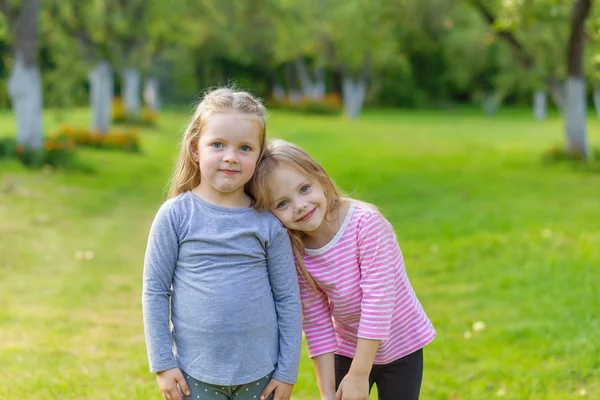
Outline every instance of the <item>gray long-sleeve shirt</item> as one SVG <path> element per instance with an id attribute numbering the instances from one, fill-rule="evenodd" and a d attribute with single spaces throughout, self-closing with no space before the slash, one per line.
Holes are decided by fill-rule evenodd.
<path id="1" fill-rule="evenodd" d="M 295 383 L 297 377 L 301 343 L 301 307 L 298 285 L 289 238 L 285 229 L 271 213 L 258 212 L 252 209 L 233 209 L 216 206 L 205 202 L 189 191 L 164 203 L 157 213 L 151 228 L 145 257 L 142 300 L 146 343 L 151 372 L 155 372 L 178 367 L 197 380 L 217 385 L 235 385 L 248 383 L 263 377 L 275 369 L 273 378 L 288 383 Z"/>

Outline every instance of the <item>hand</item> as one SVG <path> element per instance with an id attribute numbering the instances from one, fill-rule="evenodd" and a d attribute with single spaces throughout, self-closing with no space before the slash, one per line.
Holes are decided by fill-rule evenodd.
<path id="1" fill-rule="evenodd" d="M 272 378 L 262 392 L 260 396 L 260 400 L 266 400 L 271 393 L 273 393 L 273 400 L 290 400 L 292 391 L 294 385 L 285 383 Z"/>
<path id="2" fill-rule="evenodd" d="M 338 400 L 368 400 L 369 396 L 369 376 L 356 374 L 349 372 L 343 379 L 339 386 L 335 399 Z"/>
<path id="3" fill-rule="evenodd" d="M 179 368 L 168 369 L 157 373 L 157 381 L 162 395 L 165 400 L 183 400 L 183 392 L 186 396 L 190 396 L 190 390 L 188 385 L 184 378 L 183 374 Z"/>

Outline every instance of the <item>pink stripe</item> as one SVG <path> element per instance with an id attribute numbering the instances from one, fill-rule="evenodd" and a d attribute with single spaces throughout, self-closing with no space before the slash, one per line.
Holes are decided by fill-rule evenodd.
<path id="1" fill-rule="evenodd" d="M 351 220 L 335 245 L 322 254 L 305 255 L 304 261 L 307 269 L 319 284 L 322 292 L 313 294 L 310 290 L 302 290 L 304 313 L 304 330 L 311 357 L 333 351 L 349 357 L 354 355 L 358 335 L 370 339 L 384 339 L 375 357 L 375 364 L 388 363 L 413 352 L 430 342 L 435 336 L 435 331 L 418 301 L 407 277 L 402 254 L 397 244 L 392 227 L 383 217 L 369 209 L 356 205 Z"/>

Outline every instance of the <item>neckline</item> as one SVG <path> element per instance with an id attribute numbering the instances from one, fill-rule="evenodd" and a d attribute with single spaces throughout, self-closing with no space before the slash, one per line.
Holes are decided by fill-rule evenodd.
<path id="1" fill-rule="evenodd" d="M 319 248 L 311 249 L 313 248 L 305 248 L 306 255 L 320 255 L 326 252 L 335 246 L 340 239 L 343 235 L 352 218 L 353 213 L 355 209 L 355 203 L 350 203 L 349 207 L 343 222 L 338 231 L 335 235 L 328 243 L 323 246 Z"/>
<path id="2" fill-rule="evenodd" d="M 253 207 L 239 208 L 234 208 L 221 206 L 210 203 L 204 200 L 195 194 L 190 190 L 187 193 L 197 202 L 204 206 L 220 211 L 231 213 L 243 213 L 255 211 Z"/>

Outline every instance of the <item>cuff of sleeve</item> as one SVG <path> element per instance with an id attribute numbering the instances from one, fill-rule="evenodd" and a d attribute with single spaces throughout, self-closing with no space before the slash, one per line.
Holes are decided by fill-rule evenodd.
<path id="1" fill-rule="evenodd" d="M 165 361 L 158 363 L 154 363 L 150 364 L 150 372 L 154 373 L 170 369 L 177 368 L 179 367 L 178 363 L 174 360 L 169 360 L 171 361 Z"/>
<path id="2" fill-rule="evenodd" d="M 308 351 L 309 357 L 312 358 L 325 354 L 330 353 L 335 353 L 338 349 L 337 342 L 335 345 L 331 345 L 326 347 L 320 348 L 316 351 L 309 348 Z"/>
<path id="3" fill-rule="evenodd" d="M 276 369 L 274 373 L 273 374 L 272 379 L 275 379 L 281 382 L 288 384 L 293 385 L 296 383 L 297 379 L 297 374 L 294 376 L 283 374 L 278 370 Z"/>
<path id="4" fill-rule="evenodd" d="M 385 340 L 389 339 L 389 331 L 383 331 L 379 332 L 367 331 L 360 329 L 359 328 L 357 335 L 358 338 L 360 338 L 372 340 Z"/>

